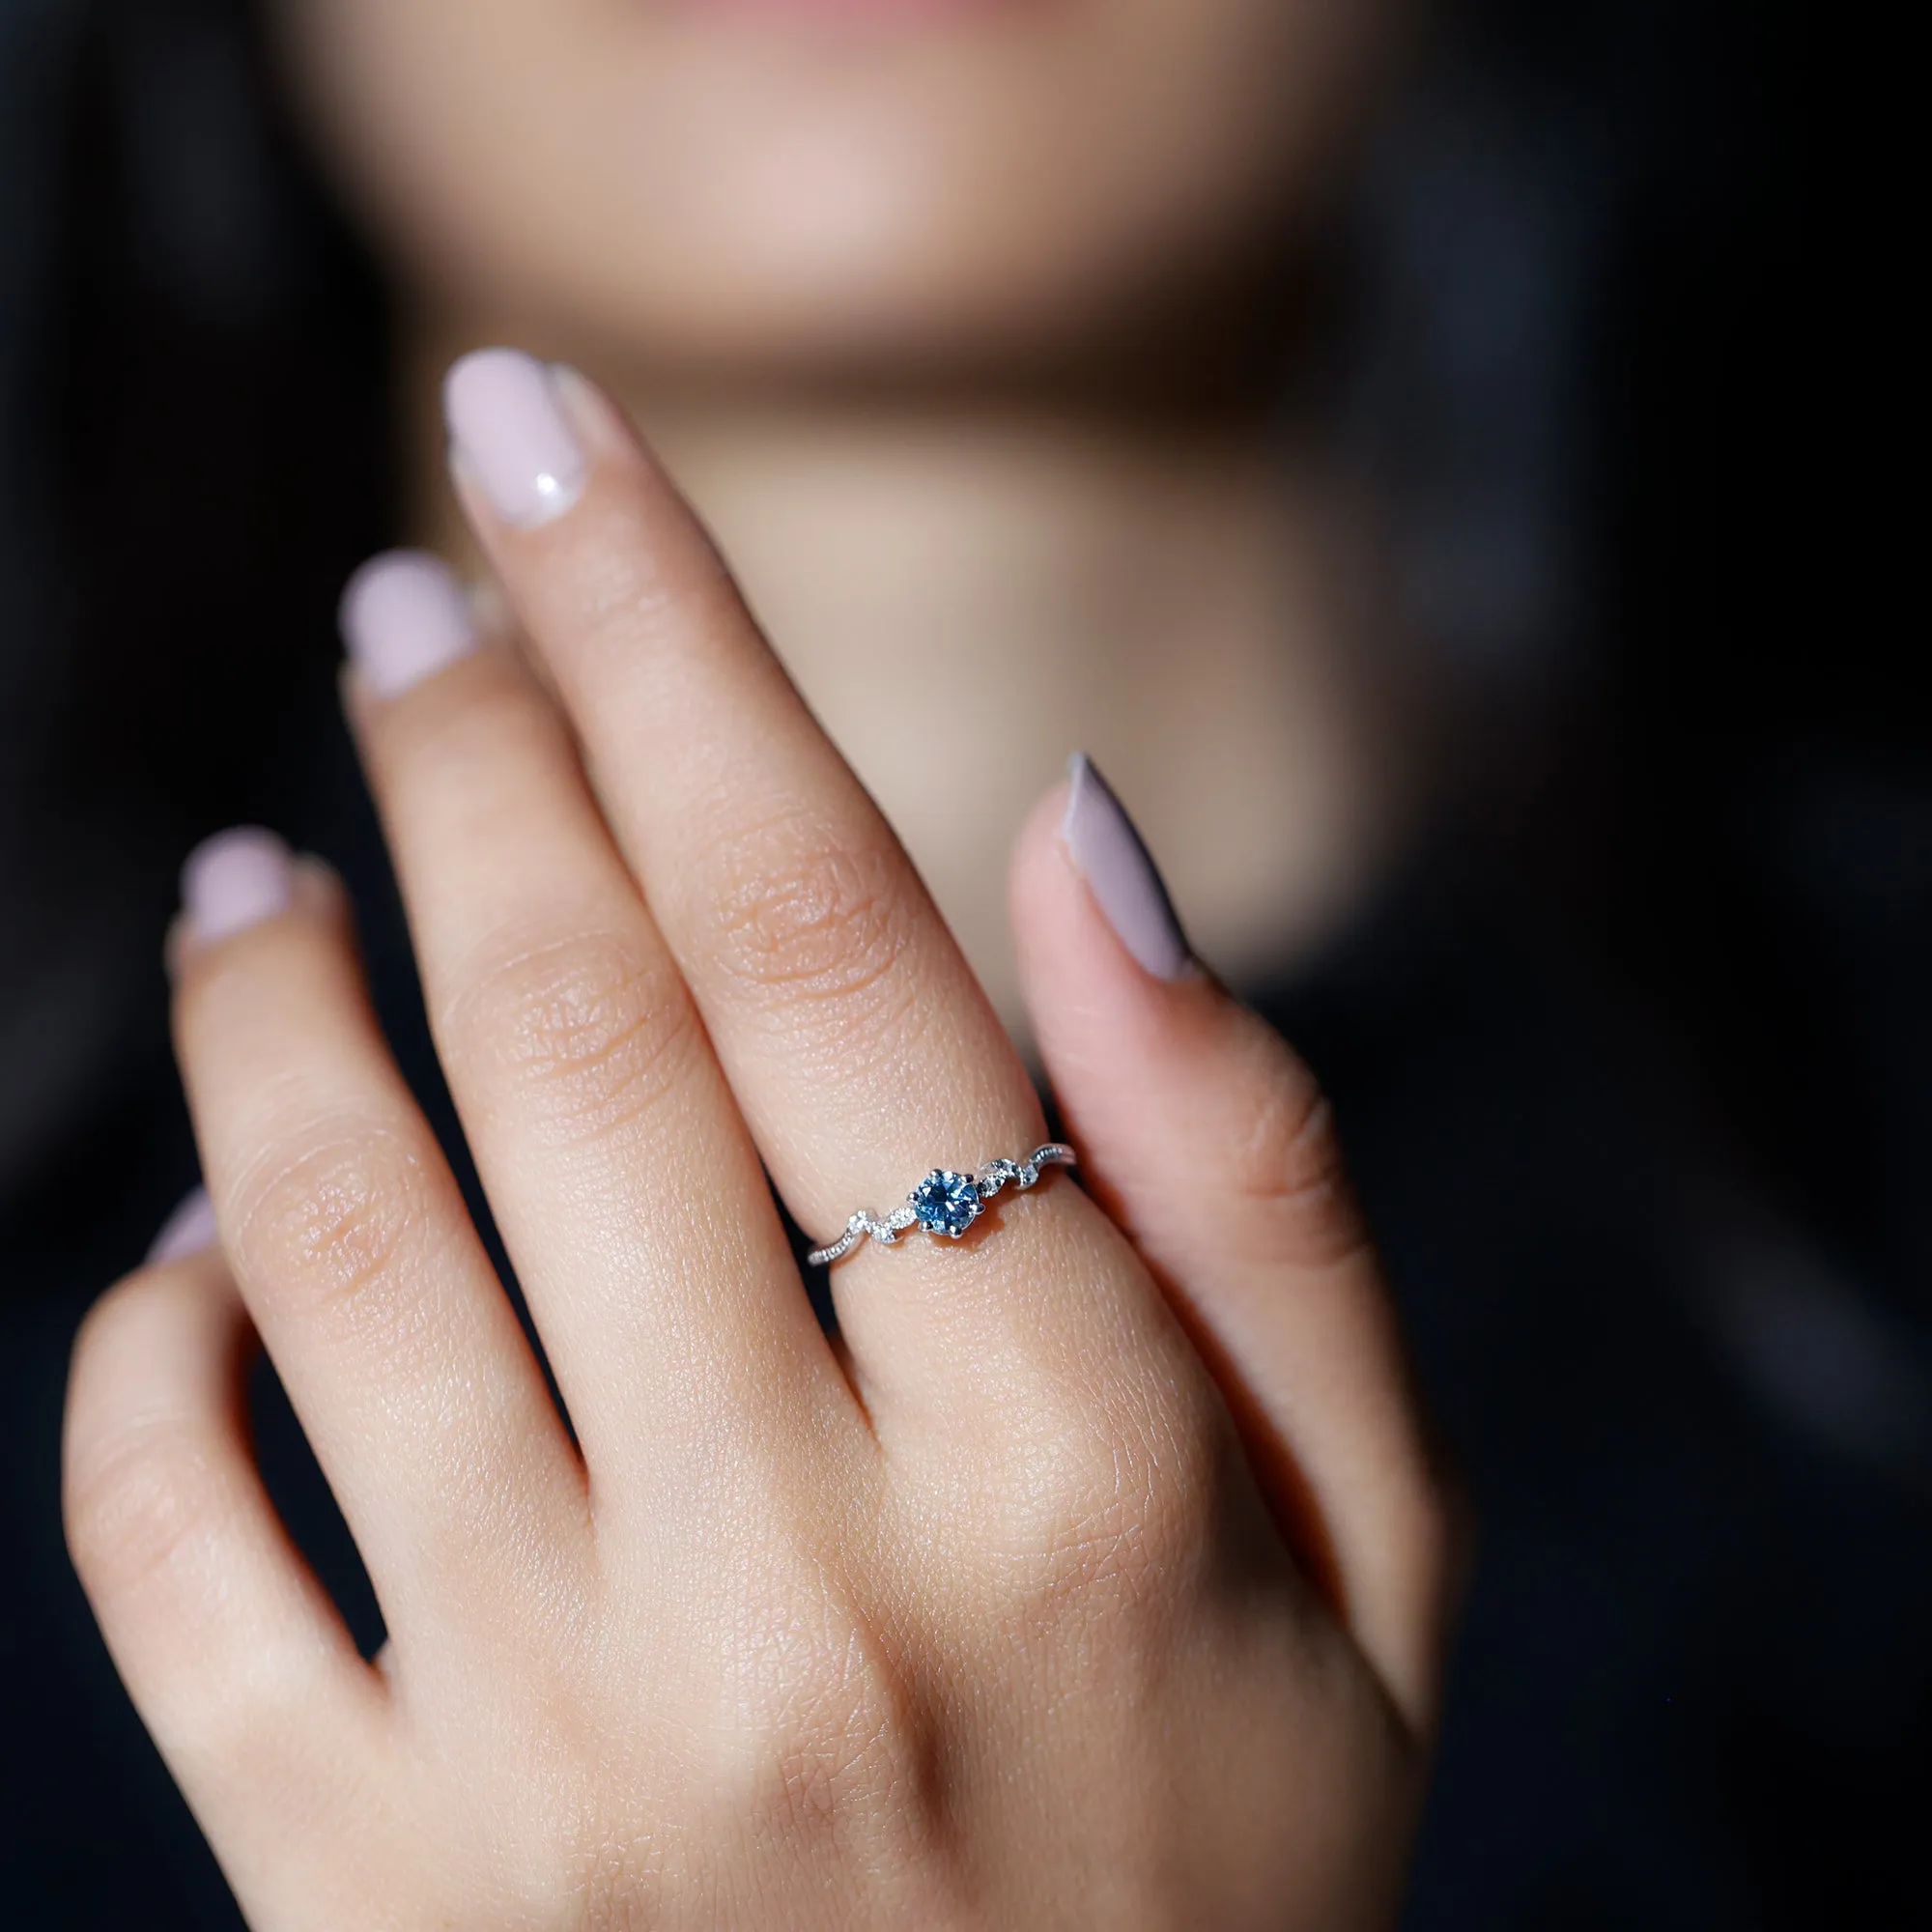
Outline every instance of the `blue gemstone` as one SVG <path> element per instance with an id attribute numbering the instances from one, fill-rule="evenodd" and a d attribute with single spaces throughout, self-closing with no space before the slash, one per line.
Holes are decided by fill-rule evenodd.
<path id="1" fill-rule="evenodd" d="M 981 1211 L 981 1201 L 973 1177 L 946 1170 L 935 1170 L 917 1185 L 909 1200 L 921 1226 L 932 1233 L 955 1236 L 962 1236 Z"/>

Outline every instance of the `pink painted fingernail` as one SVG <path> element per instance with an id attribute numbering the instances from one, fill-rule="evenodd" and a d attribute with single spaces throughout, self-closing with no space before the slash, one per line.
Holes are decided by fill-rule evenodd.
<path id="1" fill-rule="evenodd" d="M 1161 879 L 1136 829 L 1097 769 L 1083 753 L 1070 761 L 1071 784 L 1061 834 L 1074 862 L 1118 938 L 1145 970 L 1160 980 L 1178 980 L 1191 962 L 1191 952 Z"/>
<path id="2" fill-rule="evenodd" d="M 294 879 L 290 850 L 276 835 L 259 828 L 242 827 L 219 833 L 195 848 L 183 867 L 182 900 L 194 939 L 205 944 L 224 939 L 290 909 Z"/>
<path id="3" fill-rule="evenodd" d="M 161 1264 L 206 1251 L 215 1244 L 217 1234 L 214 1212 L 206 1189 L 198 1186 L 186 1196 L 170 1215 L 156 1237 L 146 1257 L 148 1265 Z"/>
<path id="4" fill-rule="evenodd" d="M 370 559 L 352 578 L 342 596 L 339 613 L 341 631 L 356 673 L 371 692 L 381 697 L 393 697 L 475 649 L 478 639 L 469 603 L 454 574 L 440 559 L 419 552 L 396 551 Z"/>
<path id="5" fill-rule="evenodd" d="M 526 528 L 545 524 L 568 512 L 582 493 L 587 471 L 583 454 L 561 410 L 550 369 L 532 357 L 516 350 L 496 348 L 463 356 L 449 371 L 444 384 L 445 419 L 457 460 L 469 471 L 503 521 Z"/>

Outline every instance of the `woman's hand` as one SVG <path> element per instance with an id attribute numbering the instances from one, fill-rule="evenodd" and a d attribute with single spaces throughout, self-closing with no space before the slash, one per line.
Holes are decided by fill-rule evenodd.
<path id="1" fill-rule="evenodd" d="M 178 1040 L 219 1239 L 185 1236 L 102 1300 L 76 1349 L 67 1439 L 67 1511 L 75 1560 L 131 1693 L 261 1932 L 383 1927 L 1370 1926 L 1393 1914 L 1432 1724 L 1444 1599 L 1445 1531 L 1383 1295 L 1310 1079 L 1280 1042 L 1191 963 L 1131 829 L 1089 767 L 1042 808 L 1018 847 L 1013 902 L 1031 1011 L 1083 1174 L 1003 1193 L 966 1238 L 867 1242 L 833 1269 L 838 1341 L 814 1321 L 765 1179 L 820 1239 L 861 1206 L 889 1209 L 926 1170 L 1021 1155 L 1048 1137 L 1031 1080 L 889 829 L 788 684 L 695 521 L 607 403 L 582 380 L 499 352 L 459 365 L 449 394 L 459 488 L 540 662 L 476 643 L 450 581 L 424 558 L 373 565 L 349 598 L 350 706 L 401 879 L 442 1065 L 571 1421 L 567 1429 L 367 1005 L 338 888 L 258 834 L 217 839 L 191 863 L 175 953 Z M 241 1383 L 251 1329 L 265 1340 L 365 1557 L 390 1640 L 365 1664 L 269 1507 L 248 1451 Z M 877 729 L 944 731 L 947 691 L 880 692 Z"/>

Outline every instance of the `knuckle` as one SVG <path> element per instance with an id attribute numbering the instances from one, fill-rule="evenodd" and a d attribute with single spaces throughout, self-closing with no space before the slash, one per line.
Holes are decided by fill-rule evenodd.
<path id="1" fill-rule="evenodd" d="M 1007 1486 L 1015 1502 L 1003 1523 L 1009 1576 L 1023 1601 L 1048 1616 L 1069 1608 L 1084 1616 L 1100 1599 L 1118 1607 L 1162 1600 L 1207 1559 L 1219 1508 L 1220 1471 L 1204 1405 L 1185 1395 L 1143 1391 L 1133 1406 L 1091 1412 L 1077 1429 L 1067 1428 L 1032 1449 Z"/>
<path id="2" fill-rule="evenodd" d="M 913 953 L 917 925 L 915 900 L 901 857 L 881 839 L 851 841 L 821 821 L 804 815 L 729 839 L 713 854 L 716 955 L 723 970 L 759 991 L 781 993 L 791 1002 L 891 1004 L 903 965 Z"/>
<path id="3" fill-rule="evenodd" d="M 464 995 L 452 1016 L 452 1028 L 468 1052 L 484 1056 L 512 1079 L 532 1115 L 565 1139 L 593 1138 L 616 1132 L 649 1113 L 660 1099 L 680 1086 L 698 1047 L 698 1036 L 686 989 L 669 960 L 650 961 L 632 944 L 612 935 L 588 934 L 555 942 L 495 965 Z"/>
<path id="4" fill-rule="evenodd" d="M 202 1341 L 230 1347 L 245 1328 L 238 1307 L 195 1307 L 193 1288 L 151 1271 L 130 1276 L 96 1304 L 75 1341 L 63 1471 L 62 1510 L 69 1553 L 88 1597 L 116 1642 L 119 1661 L 156 1740 L 177 1767 L 190 1759 L 218 1766 L 225 1776 L 248 1774 L 250 1789 L 268 1790 L 288 1778 L 304 1731 L 289 1721 L 304 1685 L 299 1663 L 275 1643 L 236 1648 L 235 1635 L 245 1619 L 247 1548 L 263 1529 L 253 1513 L 263 1502 L 242 1463 L 237 1421 L 202 1406 L 213 1389 L 158 1385 L 145 1368 L 155 1356 L 177 1356 L 185 1331 L 212 1314 L 217 1319 Z"/>
<path id="5" fill-rule="evenodd" d="M 200 1584 L 212 1590 L 211 1557 L 229 1517 L 229 1506 L 203 1435 L 186 1418 L 155 1415 L 123 1421 L 71 1453 L 65 1483 L 64 1510 L 69 1549 L 77 1572 L 94 1602 L 115 1604 L 162 1596 L 172 1600 L 177 1620 Z"/>
<path id="6" fill-rule="evenodd" d="M 439 1222 L 434 1211 L 436 1185 L 424 1149 L 390 1124 L 350 1121 L 316 1125 L 296 1143 L 278 1149 L 242 1189 L 233 1254 L 239 1274 L 310 1317 L 337 1317 L 355 1328 L 395 1320 L 418 1298 L 399 1291 L 402 1278 Z"/>
<path id="7" fill-rule="evenodd" d="M 775 1640 L 781 1655 L 762 1660 L 770 1688 L 757 1727 L 760 1771 L 752 1800 L 760 1824 L 795 1844 L 891 1829 L 890 1819 L 923 1791 L 933 1753 L 934 1720 L 877 1632 L 862 1615 L 846 1614 L 810 1636 L 793 1628 Z"/>
<path id="8" fill-rule="evenodd" d="M 1227 1188 L 1245 1212 L 1230 1217 L 1230 1237 L 1243 1240 L 1244 1225 L 1259 1229 L 1268 1258 L 1317 1264 L 1340 1260 L 1366 1245 L 1366 1231 L 1349 1178 L 1333 1110 L 1312 1074 L 1272 1040 L 1271 1050 L 1244 1085 L 1223 1170 Z"/>

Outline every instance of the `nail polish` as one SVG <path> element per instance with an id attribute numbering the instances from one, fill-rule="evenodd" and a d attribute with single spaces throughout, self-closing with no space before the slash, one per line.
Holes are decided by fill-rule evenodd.
<path id="1" fill-rule="evenodd" d="M 156 1237 L 146 1257 L 147 1265 L 158 1265 L 206 1251 L 216 1243 L 217 1234 L 214 1212 L 206 1189 L 198 1186 L 186 1196 L 170 1215 Z"/>
<path id="2" fill-rule="evenodd" d="M 581 497 L 587 472 L 583 454 L 560 406 L 551 371 L 545 364 L 519 351 L 496 347 L 465 355 L 449 370 L 444 386 L 445 417 L 455 459 L 469 471 L 502 521 L 520 527 L 539 526 L 565 514 Z"/>
<path id="3" fill-rule="evenodd" d="M 1074 864 L 1122 944 L 1144 969 L 1160 980 L 1179 979 L 1193 957 L 1161 878 L 1135 827 L 1094 763 L 1083 753 L 1076 753 L 1069 764 L 1070 787 L 1061 834 Z"/>
<path id="4" fill-rule="evenodd" d="M 419 552 L 396 551 L 370 559 L 351 579 L 340 603 L 340 626 L 349 655 L 363 685 L 378 697 L 394 697 L 475 649 L 478 639 L 469 603 L 454 574 L 438 558 Z"/>
<path id="5" fill-rule="evenodd" d="M 287 845 L 273 834 L 260 828 L 244 827 L 222 832 L 203 842 L 188 857 L 182 873 L 182 902 L 194 939 L 204 945 L 222 940 L 288 910 L 293 898 L 293 865 Z"/>

